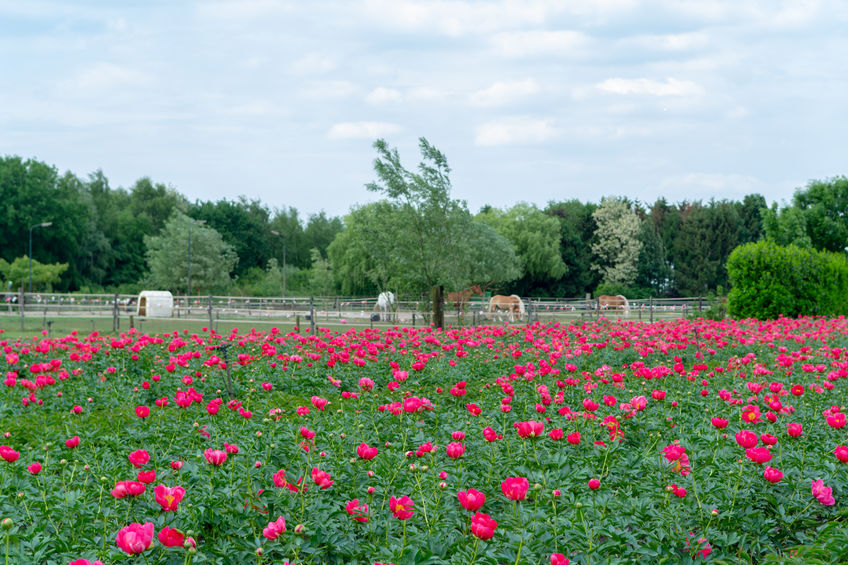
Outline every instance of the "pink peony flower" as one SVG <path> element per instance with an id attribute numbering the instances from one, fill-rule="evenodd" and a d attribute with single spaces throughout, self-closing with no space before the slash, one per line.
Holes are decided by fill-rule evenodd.
<path id="1" fill-rule="evenodd" d="M 116 543 L 121 550 L 131 555 L 139 554 L 151 547 L 154 534 L 154 526 L 152 522 L 147 522 L 143 525 L 139 523 L 133 523 L 121 529 L 116 536 Z"/>

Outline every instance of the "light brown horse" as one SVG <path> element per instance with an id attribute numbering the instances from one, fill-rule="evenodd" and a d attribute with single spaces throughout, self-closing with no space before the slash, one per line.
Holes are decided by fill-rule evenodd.
<path id="1" fill-rule="evenodd" d="M 490 299 L 488 312 L 492 314 L 504 311 L 508 313 L 510 321 L 515 321 L 516 316 L 523 316 L 525 310 L 523 301 L 516 295 L 505 296 L 503 295 L 495 295 Z"/>
<path id="2" fill-rule="evenodd" d="M 611 296 L 607 295 L 602 295 L 598 297 L 598 305 L 601 310 L 613 309 L 622 310 L 624 315 L 628 316 L 630 312 L 629 303 L 627 299 L 622 295 Z"/>
<path id="3" fill-rule="evenodd" d="M 476 295 L 483 296 L 484 294 L 480 285 L 475 285 L 460 291 L 448 293 L 447 296 L 447 304 L 453 304 L 455 311 L 456 309 L 457 314 L 464 313 L 467 306 L 472 295 Z"/>

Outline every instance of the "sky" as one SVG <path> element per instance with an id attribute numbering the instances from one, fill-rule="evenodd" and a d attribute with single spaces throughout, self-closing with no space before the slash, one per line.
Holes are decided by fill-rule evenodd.
<path id="1" fill-rule="evenodd" d="M 485 205 L 506 208 L 523 201 L 543 207 L 550 201 L 598 202 L 603 196 L 624 196 L 648 204 L 663 196 L 670 202 L 733 199 L 760 192 L 769 203 L 786 201 L 809 181 L 848 174 L 848 33 L 848 3 L 843 0 L 514 0 L 170 1 L 0 0 L 0 154 L 41 160 L 83 178 L 101 169 L 113 187 L 129 188 L 142 176 L 171 186 L 191 200 L 258 199 L 272 210 L 295 207 L 303 217 L 322 210 L 339 217 L 355 206 L 381 198 L 364 187 L 374 179 L 375 139 L 384 138 L 410 170 L 419 164 L 418 138 L 424 137 L 448 158 L 454 197 L 465 200 L 473 213 Z"/>

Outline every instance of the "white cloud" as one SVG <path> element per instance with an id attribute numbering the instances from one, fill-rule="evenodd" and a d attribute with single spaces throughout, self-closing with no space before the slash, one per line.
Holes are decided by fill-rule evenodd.
<path id="1" fill-rule="evenodd" d="M 389 27 L 432 33 L 433 31 L 453 37 L 475 34 L 484 34 L 521 25 L 541 25 L 552 15 L 562 10 L 558 2 L 552 2 L 548 0 L 515 0 L 476 2 L 452 0 L 366 0 L 365 5 L 366 12 L 375 20 Z"/>
<path id="2" fill-rule="evenodd" d="M 508 57 L 547 56 L 570 57 L 582 55 L 590 42 L 589 37 L 581 32 L 566 30 L 549 31 L 543 30 L 533 30 L 531 31 L 514 31 L 498 33 L 492 36 L 490 42 L 495 52 Z"/>
<path id="3" fill-rule="evenodd" d="M 292 63 L 292 67 L 295 72 L 302 74 L 320 74 L 329 72 L 337 68 L 337 64 L 335 58 L 331 55 L 324 53 L 308 53 Z"/>
<path id="4" fill-rule="evenodd" d="M 325 100 L 330 99 L 336 100 L 350 97 L 358 93 L 360 89 L 357 85 L 351 82 L 342 80 L 332 80 L 328 81 L 320 81 L 307 84 L 301 92 L 304 98 Z"/>
<path id="5" fill-rule="evenodd" d="M 414 87 L 407 92 L 407 98 L 416 101 L 424 101 L 428 102 L 441 101 L 451 96 L 451 93 L 445 90 L 429 87 Z"/>
<path id="6" fill-rule="evenodd" d="M 294 11 L 294 5 L 276 0 L 223 0 L 221 1 L 205 1 L 197 3 L 195 7 L 199 15 L 206 18 L 228 22 L 233 21 L 248 20 L 283 15 Z"/>
<path id="7" fill-rule="evenodd" d="M 398 90 L 390 88 L 381 87 L 377 87 L 370 92 L 366 97 L 366 101 L 370 104 L 377 105 L 389 103 L 396 103 L 401 101 L 403 97 L 402 93 Z"/>
<path id="8" fill-rule="evenodd" d="M 528 117 L 513 117 L 495 121 L 487 122 L 478 127 L 475 139 L 475 145 L 484 146 L 517 145 L 543 143 L 556 137 L 560 133 L 550 120 Z"/>
<path id="9" fill-rule="evenodd" d="M 624 39 L 621 43 L 624 47 L 629 48 L 635 47 L 645 49 L 650 49 L 674 52 L 706 48 L 710 43 L 710 35 L 702 31 L 696 32 L 649 35 L 641 35 Z"/>
<path id="10" fill-rule="evenodd" d="M 278 117 L 287 115 L 288 114 L 275 104 L 265 100 L 255 100 L 226 107 L 221 109 L 221 113 L 238 117 L 251 118 L 267 118 Z"/>
<path id="11" fill-rule="evenodd" d="M 643 78 L 634 79 L 612 78 L 596 84 L 596 88 L 605 92 L 624 95 L 635 94 L 644 94 L 656 96 L 694 96 L 704 93 L 701 86 L 691 81 L 683 81 L 669 77 L 664 82 Z"/>
<path id="12" fill-rule="evenodd" d="M 116 87 L 131 86 L 144 86 L 152 83 L 151 78 L 146 74 L 137 70 L 111 63 L 100 62 L 79 73 L 72 82 L 75 87 L 82 89 L 99 90 Z"/>
<path id="13" fill-rule="evenodd" d="M 472 93 L 469 97 L 470 103 L 475 106 L 488 107 L 501 106 L 522 98 L 539 92 L 540 88 L 537 82 L 533 78 L 520 81 L 508 82 L 497 82 L 486 88 Z"/>
<path id="14" fill-rule="evenodd" d="M 359 121 L 361 122 L 344 122 L 333 125 L 328 132 L 327 137 L 334 140 L 357 139 L 373 139 L 400 132 L 402 128 L 396 124 L 381 122 Z"/>

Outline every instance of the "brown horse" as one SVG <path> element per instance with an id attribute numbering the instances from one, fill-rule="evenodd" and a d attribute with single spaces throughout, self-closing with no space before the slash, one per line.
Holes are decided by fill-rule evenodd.
<path id="1" fill-rule="evenodd" d="M 614 309 L 622 310 L 624 315 L 628 316 L 630 312 L 629 303 L 627 299 L 622 295 L 611 296 L 607 295 L 602 295 L 598 297 L 598 305 L 601 310 Z"/>
<path id="2" fill-rule="evenodd" d="M 508 312 L 510 321 L 514 321 L 517 316 L 523 316 L 525 311 L 523 302 L 518 295 L 513 295 L 507 296 L 501 295 L 495 295 L 490 299 L 488 313 L 495 313 L 503 311 Z"/>
<path id="3" fill-rule="evenodd" d="M 475 284 L 470 287 L 460 291 L 447 294 L 447 303 L 452 304 L 458 315 L 464 313 L 471 296 L 476 295 L 483 296 L 484 294 L 481 287 Z"/>

